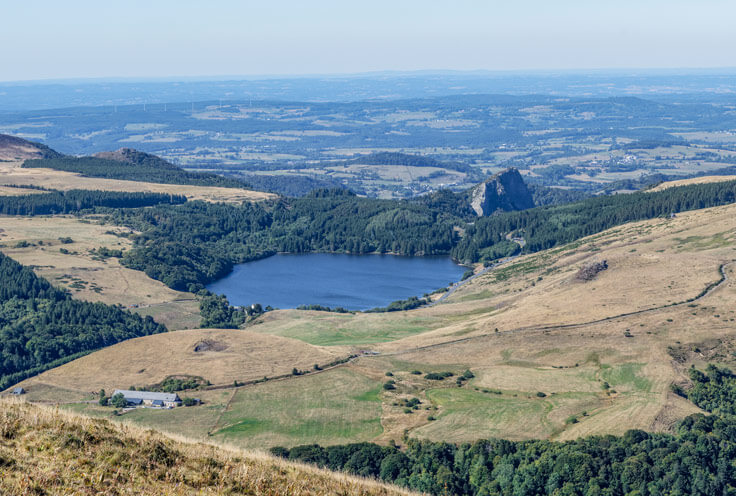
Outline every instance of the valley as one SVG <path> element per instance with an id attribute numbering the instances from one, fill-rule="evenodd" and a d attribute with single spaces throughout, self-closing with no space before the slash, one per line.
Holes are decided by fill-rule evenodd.
<path id="1" fill-rule="evenodd" d="M 189 375 L 204 377 L 218 388 L 193 392 L 206 404 L 179 412 L 136 411 L 119 417 L 123 421 L 175 433 L 186 417 L 187 434 L 252 448 L 283 445 L 344 443 L 348 440 L 399 441 L 405 436 L 462 442 L 484 437 L 572 439 L 591 434 L 621 434 L 631 428 L 668 432 L 675 422 L 699 409 L 670 391 L 670 384 L 685 381 L 689 364 L 702 367 L 711 360 L 730 365 L 732 346 L 735 244 L 734 205 L 681 213 L 674 217 L 624 225 L 558 248 L 523 256 L 471 280 L 439 305 L 402 312 L 379 314 L 336 314 L 316 311 L 280 310 L 266 313 L 241 330 L 183 331 L 129 340 L 24 381 L 30 399 L 43 401 L 66 394 L 65 407 L 92 415 L 109 416 L 109 410 L 86 403 L 92 391 L 130 385 L 140 387 L 172 376 Z M 335 369 L 289 377 L 291 368 L 304 369 L 370 350 Z M 585 264 L 605 259 L 608 267 L 586 282 L 575 276 Z M 228 346 L 224 351 L 195 352 L 196 344 L 205 339 Z M 427 372 L 451 371 L 455 376 L 439 381 L 425 379 Z M 108 379 L 102 371 L 115 357 L 124 359 Z M 420 409 L 404 412 L 403 400 L 419 398 Z M 231 384 L 282 375 L 288 377 L 235 387 Z M 459 385 L 455 379 L 468 369 L 475 376 Z M 311 404 L 318 390 L 336 395 Z M 338 429 L 328 411 L 346 421 Z M 395 381 L 395 389 L 382 389 L 388 379 Z"/>
<path id="2" fill-rule="evenodd" d="M 30 270 L 42 278 L 28 285 L 28 276 L 10 276 L 20 293 L 49 281 L 60 293 L 42 290 L 22 303 L 33 316 L 29 327 L 12 320 L 19 302 L 7 299 L 3 310 L 6 320 L 6 393 L 19 387 L 34 408 L 54 406 L 64 418 L 104 419 L 124 429 L 152 429 L 168 436 L 240 450 L 272 450 L 274 454 L 338 469 L 346 465 L 310 455 L 308 450 L 354 450 L 388 459 L 420 456 L 421 446 L 473 446 L 485 438 L 510 443 L 586 443 L 593 436 L 613 436 L 625 443 L 632 431 L 657 436 L 677 435 L 691 416 L 706 412 L 689 397 L 694 382 L 693 369 L 736 365 L 734 301 L 736 297 L 736 209 L 733 176 L 706 176 L 672 182 L 629 194 L 576 199 L 526 185 L 525 174 L 509 168 L 462 192 L 444 190 L 406 200 L 366 198 L 344 190 L 318 189 L 298 199 L 250 190 L 237 180 L 188 173 L 158 158 L 127 149 L 91 157 L 37 158 L 32 146 L 23 146 L 32 163 L 3 162 L 2 208 L 26 215 L 0 215 L 0 251 L 23 265 L 8 272 Z M 218 297 L 205 289 L 242 262 L 281 260 L 277 252 L 330 257 L 347 254 L 450 255 L 471 269 L 431 290 L 422 299 L 398 301 L 374 311 L 357 312 L 323 306 L 277 309 Z M 187 406 L 172 408 L 113 408 L 105 394 L 119 389 L 169 391 L 171 386 Z M 83 302 L 97 302 L 102 336 L 74 335 L 75 326 L 85 331 Z M 361 472 L 418 488 L 382 466 Z M 554 198 L 553 204 L 534 206 L 541 192 Z M 160 183 L 134 181 L 142 169 Z M 54 317 L 63 320 L 65 335 L 54 335 Z M 301 271 L 298 263 L 278 277 L 287 279 Z M 80 310 L 46 315 L 55 306 Z M 2 410 L 18 408 L 3 398 Z M 15 346 L 28 336 L 28 350 Z M 251 299 L 267 294 L 257 287 Z"/>

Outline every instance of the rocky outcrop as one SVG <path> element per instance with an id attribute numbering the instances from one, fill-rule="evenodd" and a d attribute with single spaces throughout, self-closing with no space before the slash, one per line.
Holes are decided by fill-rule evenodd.
<path id="1" fill-rule="evenodd" d="M 510 168 L 495 175 L 471 190 L 471 206 L 478 216 L 487 216 L 499 211 L 505 211 L 522 210 L 534 207 L 533 198 L 518 170 L 514 168 Z"/>

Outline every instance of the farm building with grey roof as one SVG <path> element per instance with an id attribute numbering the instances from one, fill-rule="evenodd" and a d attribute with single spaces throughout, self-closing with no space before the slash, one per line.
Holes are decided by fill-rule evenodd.
<path id="1" fill-rule="evenodd" d="M 181 405 L 181 400 L 176 393 L 167 393 L 132 390 L 119 390 L 115 389 L 113 396 L 121 393 L 128 403 L 130 405 L 158 406 L 159 407 L 175 407 Z"/>

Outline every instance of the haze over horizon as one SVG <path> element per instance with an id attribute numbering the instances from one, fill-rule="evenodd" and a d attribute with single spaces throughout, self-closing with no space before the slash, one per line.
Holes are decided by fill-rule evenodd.
<path id="1" fill-rule="evenodd" d="M 632 0 L 601 2 L 528 0 L 514 3 L 462 0 L 454 2 L 407 0 L 400 2 L 378 1 L 360 5 L 332 0 L 305 2 L 287 0 L 259 3 L 224 0 L 204 5 L 198 2 L 166 0 L 151 3 L 135 0 L 119 4 L 83 0 L 63 4 L 41 0 L 31 9 L 25 4 L 4 5 L 5 21 L 0 40 L 7 49 L 0 70 L 0 82 L 95 78 L 192 78 L 231 75 L 239 77 L 341 75 L 389 71 L 549 71 L 615 69 L 629 70 L 675 68 L 733 68 L 736 64 L 730 51 L 736 40 L 731 21 L 736 14 L 736 4 L 723 0 L 707 0 L 695 3 L 683 0 L 638 2 Z"/>

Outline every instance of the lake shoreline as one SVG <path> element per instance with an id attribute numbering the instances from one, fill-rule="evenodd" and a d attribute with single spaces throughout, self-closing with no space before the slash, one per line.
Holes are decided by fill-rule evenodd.
<path id="1" fill-rule="evenodd" d="M 360 254 L 323 252 L 287 253 L 274 254 L 241 264 L 235 265 L 228 275 L 207 285 L 209 291 L 227 296 L 233 306 L 247 306 L 257 303 L 283 309 L 301 306 L 318 305 L 329 307 L 340 307 L 353 311 L 363 311 L 386 306 L 393 302 L 432 293 L 459 281 L 467 267 L 459 264 L 446 255 L 411 256 L 385 253 L 372 253 Z"/>

